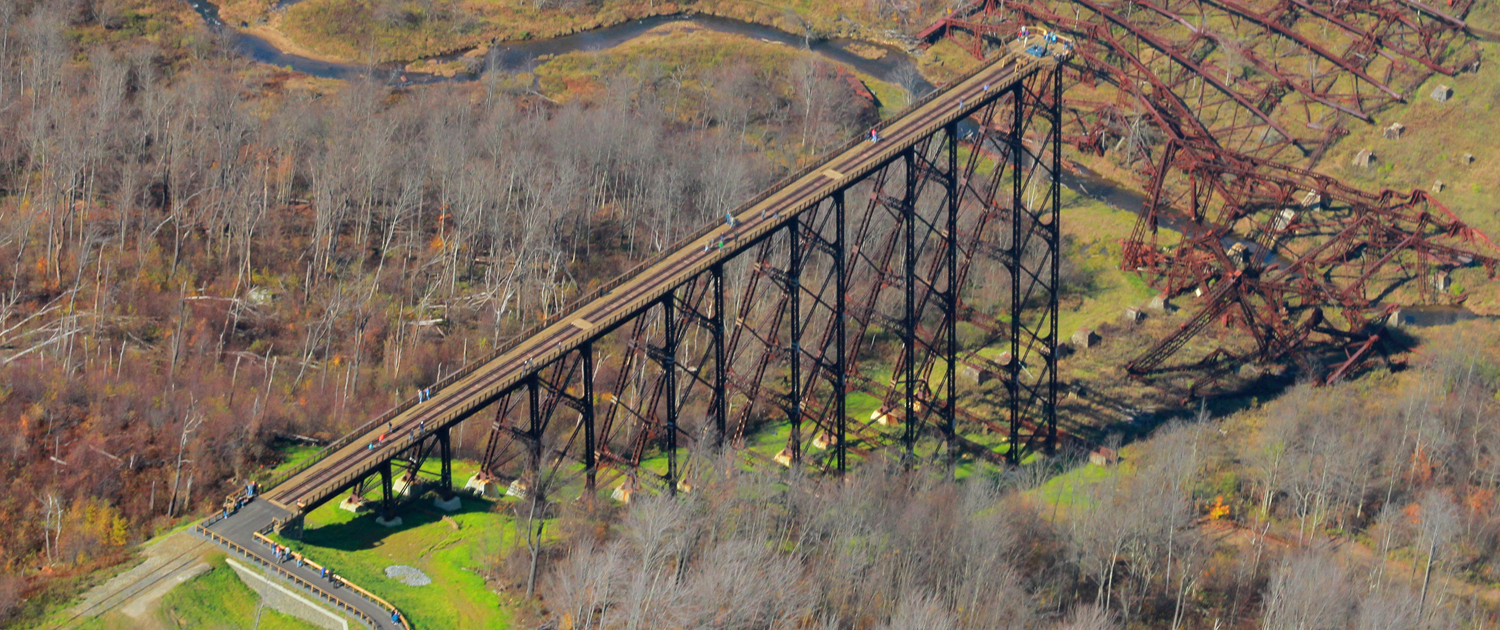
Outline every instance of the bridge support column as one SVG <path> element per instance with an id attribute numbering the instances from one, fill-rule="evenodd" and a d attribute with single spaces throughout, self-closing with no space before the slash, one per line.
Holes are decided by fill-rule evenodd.
<path id="1" fill-rule="evenodd" d="M 943 415 L 943 430 L 947 457 L 951 463 L 956 456 L 956 416 L 957 382 L 959 371 L 957 362 L 958 346 L 957 329 L 960 289 L 958 246 L 958 218 L 960 206 L 960 175 L 958 165 L 958 123 L 956 121 L 946 126 L 947 180 L 947 221 L 944 236 L 947 282 L 944 295 L 943 306 L 945 313 L 943 335 L 946 339 L 943 347 L 945 366 L 945 385 Z"/>
<path id="2" fill-rule="evenodd" d="M 1008 140 L 1011 160 L 1012 189 L 1011 210 L 1011 240 L 1007 258 L 1011 279 L 1012 290 L 1010 314 L 1010 360 L 1008 365 L 1007 386 L 1010 401 L 1009 418 L 1009 445 L 1006 458 L 1012 464 L 1019 464 L 1023 446 L 1020 435 L 1023 412 L 1021 408 L 1021 382 L 1023 354 L 1021 344 L 1023 308 L 1021 302 L 1024 247 L 1023 232 L 1023 216 L 1027 214 L 1023 206 L 1025 151 L 1023 140 L 1025 90 L 1018 84 L 1013 90 L 1012 109 L 1013 117 Z"/>
<path id="3" fill-rule="evenodd" d="M 451 427 L 444 427 L 436 432 L 435 437 L 438 442 L 441 462 L 439 484 L 439 494 L 445 501 L 453 496 L 452 460 L 451 439 Z"/>
<path id="4" fill-rule="evenodd" d="M 1008 462 L 1019 465 L 1026 452 L 1040 444 L 1049 452 L 1055 450 L 1056 432 L 1058 317 L 1058 280 L 1060 264 L 1060 185 L 1061 71 L 1038 80 L 1032 89 L 1022 82 L 1010 89 L 1012 113 L 1008 141 L 1011 196 L 1010 246 L 1004 260 L 1011 277 L 1010 350 L 1006 385 L 1010 395 Z M 1044 135 L 1034 154 L 1022 140 L 1028 129 L 1035 135 Z"/>
<path id="5" fill-rule="evenodd" d="M 527 381 L 528 410 L 529 424 L 526 435 L 529 458 L 527 473 L 531 477 L 527 481 L 528 485 L 527 492 L 529 496 L 535 496 L 543 490 L 541 486 L 542 482 L 541 470 L 542 464 L 542 424 L 544 420 L 541 407 L 539 377 L 534 373 Z"/>
<path id="6" fill-rule="evenodd" d="M 836 277 L 836 287 L 834 320 L 835 350 L 834 366 L 835 374 L 835 448 L 836 470 L 842 475 L 846 470 L 847 386 L 846 330 L 845 326 L 847 295 L 846 252 L 846 207 L 844 190 L 834 192 L 835 232 L 834 260 Z"/>
<path id="7" fill-rule="evenodd" d="M 905 448 L 904 457 L 910 464 L 914 454 L 914 449 L 918 436 L 918 417 L 916 395 L 916 365 L 917 341 L 916 337 L 918 321 L 916 295 L 917 274 L 916 263 L 916 211 L 915 207 L 918 181 L 915 151 L 909 148 L 903 155 L 905 178 L 905 189 L 901 207 L 903 228 L 904 260 L 904 275 L 903 280 L 904 296 L 903 333 L 904 356 L 902 377 L 905 383 L 904 395 L 905 399 L 903 444 Z"/>
<path id="8" fill-rule="evenodd" d="M 666 451 L 668 466 L 666 478 L 670 495 L 676 496 L 678 480 L 677 453 L 677 403 L 676 362 L 677 340 L 675 305 L 676 290 L 667 292 L 661 303 L 664 329 L 664 345 L 661 362 L 664 370 L 663 378 L 666 414 L 665 433 L 663 437 L 663 447 Z"/>
<path id="9" fill-rule="evenodd" d="M 1048 353 L 1048 379 L 1044 409 L 1044 416 L 1046 424 L 1046 452 L 1053 455 L 1056 451 L 1057 435 L 1056 417 L 1058 382 L 1058 358 L 1056 350 L 1059 338 L 1058 323 L 1059 308 L 1058 285 L 1060 270 L 1061 241 L 1060 236 L 1060 216 L 1061 129 L 1063 122 L 1061 111 L 1063 71 L 1059 68 L 1052 76 L 1050 83 L 1051 98 L 1049 116 L 1052 155 L 1050 185 L 1051 207 L 1046 211 L 1050 213 L 1049 232 L 1051 263 L 1049 282 L 1052 290 L 1048 292 L 1050 329 L 1049 341 L 1052 352 Z"/>
<path id="10" fill-rule="evenodd" d="M 394 494 L 392 463 L 388 459 L 379 466 L 379 473 L 381 478 L 382 492 L 381 514 L 383 519 L 390 519 L 394 514 L 396 500 Z"/>
<path id="11" fill-rule="evenodd" d="M 713 442 L 715 450 L 722 449 L 727 426 L 728 394 L 725 337 L 725 291 L 722 264 L 716 264 L 711 269 L 713 288 L 713 308 L 712 321 L 715 368 L 715 377 L 713 403 L 713 412 L 716 432 Z"/>
<path id="12" fill-rule="evenodd" d="M 580 347 L 581 362 L 582 398 L 580 406 L 580 419 L 584 436 L 585 491 L 589 501 L 594 501 L 596 492 L 597 450 L 595 440 L 594 361 L 593 344 L 589 341 Z"/>
<path id="13" fill-rule="evenodd" d="M 790 318 L 790 345 L 788 356 L 790 377 L 789 412 L 791 428 L 788 447 L 790 460 L 793 466 L 801 464 L 801 424 L 803 415 L 801 361 L 802 324 L 801 301 L 801 280 L 802 256 L 801 221 L 798 215 L 792 215 L 787 225 L 789 251 L 787 276 L 785 287 L 788 297 L 788 306 Z"/>

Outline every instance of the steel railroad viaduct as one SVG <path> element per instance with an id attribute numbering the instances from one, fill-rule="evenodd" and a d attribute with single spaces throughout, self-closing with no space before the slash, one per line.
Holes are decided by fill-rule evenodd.
<path id="1" fill-rule="evenodd" d="M 693 410 L 723 438 L 739 430 L 729 407 L 785 410 L 793 435 L 776 460 L 801 462 L 808 443 L 826 451 L 824 468 L 843 470 L 847 452 L 879 446 L 865 426 L 846 426 L 845 398 L 853 387 L 873 387 L 886 405 L 878 413 L 904 420 L 907 453 L 923 431 L 941 436 L 950 448 L 980 448 L 956 434 L 956 386 L 947 365 L 977 365 L 1006 386 L 1010 415 L 986 426 L 1009 439 L 1008 451 L 989 453 L 997 462 L 1055 442 L 1055 375 L 1060 61 L 1071 53 L 1071 43 L 1034 35 L 969 75 L 926 97 L 866 134 L 788 178 L 726 217 L 594 292 L 545 324 L 329 445 L 309 461 L 265 484 L 260 496 L 287 513 L 275 520 L 278 529 L 343 492 L 379 475 L 390 498 L 392 462 L 418 451 L 442 453 L 442 492 L 452 492 L 448 430 L 486 408 L 498 409 L 488 456 L 498 457 L 510 440 L 540 468 L 542 436 L 550 416 L 576 411 L 551 452 L 566 453 L 593 489 L 595 470 L 639 465 L 647 442 L 669 457 L 663 488 L 676 488 L 678 422 L 694 386 L 701 386 Z M 991 339 L 1010 339 L 1010 351 L 999 357 L 959 356 L 955 325 L 970 310 L 959 302 L 971 266 L 984 256 L 1007 270 L 1014 307 L 1009 325 L 997 325 Z M 621 372 L 657 371 L 651 386 L 596 396 L 593 344 L 610 334 L 650 337 L 633 343 L 642 358 Z M 901 352 L 884 387 L 854 370 L 850 356 L 872 322 L 901 337 Z M 737 282 L 727 264 L 753 270 L 740 277 L 769 277 L 757 290 L 725 286 Z M 853 287 L 855 274 L 879 276 L 863 297 Z M 739 313 L 726 312 L 725 291 L 736 291 Z M 523 409 L 531 424 L 505 422 L 503 416 Z M 614 440 L 604 434 L 633 422 L 637 428 Z M 751 380 L 787 383 L 778 393 Z M 702 356 L 678 357 L 692 344 Z M 781 267 L 769 263 L 773 254 L 788 261 Z M 754 356 L 752 340 L 769 349 Z M 803 276 L 825 270 L 818 281 Z M 696 333 L 703 343 L 684 343 Z"/>

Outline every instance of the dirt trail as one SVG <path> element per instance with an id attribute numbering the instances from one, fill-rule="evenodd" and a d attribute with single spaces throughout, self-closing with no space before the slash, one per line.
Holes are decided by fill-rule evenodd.
<path id="1" fill-rule="evenodd" d="M 88 620 L 120 607 L 130 601 L 131 610 L 143 609 L 166 593 L 174 585 L 190 579 L 195 572 L 201 572 L 203 566 L 202 557 L 214 548 L 206 541 L 198 538 L 184 530 L 169 535 L 143 549 L 144 560 L 138 565 L 87 591 L 78 605 L 73 608 L 68 619 L 52 628 L 65 629 L 73 628 Z"/>

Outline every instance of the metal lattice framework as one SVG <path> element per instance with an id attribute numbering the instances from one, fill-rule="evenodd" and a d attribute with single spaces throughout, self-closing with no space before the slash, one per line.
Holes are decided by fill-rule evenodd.
<path id="1" fill-rule="evenodd" d="M 1423 191 L 1366 193 L 1309 171 L 1350 124 L 1368 124 L 1378 109 L 1406 98 L 1433 73 L 1453 74 L 1478 60 L 1461 46 L 1472 29 L 1463 20 L 1472 0 L 1457 0 L 1443 10 L 1417 1 L 1279 0 L 1263 4 L 1240 0 L 1077 0 L 1073 2 L 982 0 L 930 26 L 922 38 L 947 37 L 980 58 L 1015 36 L 1020 29 L 1055 29 L 1080 42 L 1067 73 L 1064 140 L 1088 153 L 1108 154 L 1140 175 L 1151 196 L 1123 250 L 1122 269 L 1142 272 L 1168 299 L 1191 292 L 1199 299 L 1186 323 L 1127 365 L 1129 375 L 1161 384 L 1184 385 L 1189 396 L 1246 363 L 1290 362 L 1314 380 L 1337 380 L 1378 350 L 1390 295 L 1414 285 L 1418 302 L 1440 299 L 1429 290 L 1434 274 L 1478 263 L 1494 276 L 1493 246 Z M 1236 344 L 1209 340 L 1213 324 L 1241 331 Z M 1162 226 L 1182 236 L 1162 239 Z"/>
<path id="2" fill-rule="evenodd" d="M 1152 189 L 1152 201 L 1125 242 L 1123 267 L 1151 274 L 1168 297 L 1194 292 L 1203 299 L 1189 321 L 1127 365 L 1127 372 L 1142 379 L 1192 371 L 1203 385 L 1248 362 L 1294 361 L 1302 373 L 1318 380 L 1337 380 L 1376 350 L 1384 320 L 1396 306 L 1382 302 L 1392 293 L 1404 290 L 1419 303 L 1436 302 L 1434 275 L 1461 266 L 1482 265 L 1493 278 L 1497 259 L 1474 252 L 1493 248 L 1486 237 L 1463 223 L 1425 191 L 1369 193 L 1345 186 L 1330 177 L 1245 155 L 1221 152 L 1208 156 L 1167 146 Z M 1200 360 L 1174 364 L 1168 362 L 1187 343 L 1215 323 L 1248 332 L 1248 348 L 1216 347 Z M 1341 351 L 1332 363 L 1316 360 L 1321 349 L 1308 342 L 1321 339 Z M 1181 236 L 1162 239 L 1159 227 L 1176 226 Z"/>
<path id="3" fill-rule="evenodd" d="M 452 492 L 446 432 L 475 415 L 488 414 L 492 424 L 476 483 L 509 482 L 517 493 L 549 493 L 575 480 L 590 494 L 601 484 L 600 473 L 630 476 L 626 491 L 644 484 L 675 493 L 695 452 L 730 445 L 788 467 L 843 471 L 851 460 L 890 448 L 909 461 L 970 456 L 1016 463 L 1028 452 L 1056 445 L 1058 273 L 1062 63 L 1070 54 L 1068 42 L 1034 37 L 878 125 L 878 143 L 858 138 L 820 158 L 731 213 L 726 224 L 711 225 L 578 300 L 573 306 L 331 444 L 306 462 L 267 482 L 266 498 L 291 513 L 276 526 L 292 525 L 310 509 L 379 475 L 388 511 L 398 482 L 411 483 L 428 454 L 439 448 L 445 463 L 439 491 Z M 959 374 L 994 383 L 971 394 L 978 412 L 959 405 Z M 960 348 L 960 322 L 983 332 L 982 343 Z M 851 417 L 851 399 L 864 417 Z M 992 355 L 980 348 L 1006 345 Z"/>
<path id="4" fill-rule="evenodd" d="M 950 457 L 963 452 L 1000 463 L 1055 444 L 1058 244 L 1059 72 L 1050 70 L 965 104 L 966 114 L 800 213 L 769 217 L 782 225 L 756 239 L 726 242 L 732 257 L 679 287 L 629 324 L 583 345 L 498 403 L 484 457 L 484 475 L 547 488 L 579 473 L 595 488 L 599 469 L 629 476 L 628 489 L 660 482 L 665 490 L 683 478 L 685 454 L 724 445 L 765 448 L 759 456 L 783 465 L 842 472 L 853 457 L 895 447 L 906 457 Z M 960 369 L 1004 382 L 1006 416 L 997 418 L 958 407 Z M 992 341 L 1010 339 L 1007 351 L 991 358 L 958 346 L 958 322 L 979 326 Z M 847 401 L 858 392 L 881 402 L 869 417 L 851 417 Z M 1007 437 L 1003 450 L 964 437 L 974 427 Z M 966 297 L 980 291 L 984 302 L 1005 304 L 1003 325 L 993 310 L 971 308 Z"/>
<path id="5" fill-rule="evenodd" d="M 920 35 L 928 41 L 944 35 L 981 59 L 1014 37 L 1022 26 L 1056 29 L 1080 42 L 1069 66 L 1067 143 L 1095 152 L 1122 151 L 1123 161 L 1147 172 L 1160 162 L 1155 153 L 1168 141 L 1189 141 L 1289 163 L 1314 164 L 1350 121 L 1370 122 L 1373 111 L 1407 96 L 1434 72 L 1450 75 L 1477 62 L 1477 54 L 1458 49 L 1470 27 L 1462 20 L 1473 0 L 1457 0 L 1443 11 L 1415 1 L 1354 2 L 1325 0 L 1284 0 L 1256 5 L 1247 0 L 1079 0 L 1075 2 L 979 0 L 957 14 L 940 20 Z"/>

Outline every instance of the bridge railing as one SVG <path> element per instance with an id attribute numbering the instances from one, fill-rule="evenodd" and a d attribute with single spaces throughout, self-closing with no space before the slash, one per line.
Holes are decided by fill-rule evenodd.
<path id="1" fill-rule="evenodd" d="M 565 308 L 543 319 L 486 355 L 470 363 L 430 386 L 433 390 L 441 390 L 470 375 L 481 367 L 502 356 L 556 323 L 567 319 L 587 305 L 611 292 L 676 252 L 724 225 L 715 219 L 632 267 L 612 280 L 577 298 Z M 378 417 L 362 425 L 329 444 L 302 463 L 267 480 L 262 487 L 270 490 L 310 468 L 329 455 L 351 444 L 357 438 L 383 423 L 388 422 L 420 403 L 420 396 L 405 399 Z M 859 136 L 821 154 L 802 168 L 782 178 L 730 213 L 737 216 L 770 198 L 840 155 L 867 141 L 866 137 Z M 935 100 L 944 93 L 944 89 L 935 88 L 926 95 L 913 101 L 897 112 L 876 123 L 871 129 L 878 130 L 884 129 Z M 975 69 L 948 83 L 944 87 L 962 84 L 994 64 L 982 64 Z M 955 114 L 943 118 L 943 124 L 948 124 L 959 116 Z"/>
<path id="2" fill-rule="evenodd" d="M 400 614 L 398 609 L 387 601 L 341 576 L 329 571 L 329 578 L 337 580 L 339 584 L 353 591 L 370 602 L 392 613 L 397 615 L 403 628 L 407 630 L 412 629 L 405 615 Z M 304 564 L 316 570 L 323 571 L 325 566 L 310 559 L 305 554 L 290 552 L 292 559 L 296 560 L 300 559 Z M 277 544 L 260 531 L 253 533 L 254 538 L 263 545 L 273 547 Z"/>
<path id="3" fill-rule="evenodd" d="M 307 590 L 336 608 L 358 618 L 371 627 L 378 627 L 382 622 L 371 617 L 365 612 L 334 595 L 330 592 L 275 563 L 269 561 L 239 544 L 211 530 L 205 525 L 205 521 L 194 526 L 197 533 L 263 567 L 274 570 L 282 577 Z M 405 615 L 400 615 L 401 623 L 405 630 L 410 630 Z M 341 582 L 358 592 L 369 593 L 347 582 Z"/>

